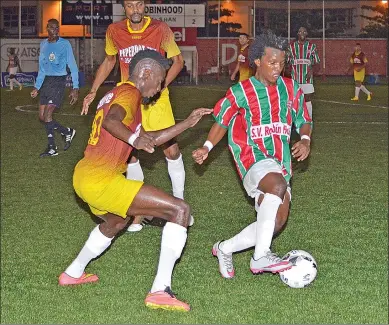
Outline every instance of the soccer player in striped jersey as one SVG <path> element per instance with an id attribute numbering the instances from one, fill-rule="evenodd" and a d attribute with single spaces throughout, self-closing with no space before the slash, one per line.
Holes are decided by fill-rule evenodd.
<path id="1" fill-rule="evenodd" d="M 299 161 L 306 159 L 310 151 L 310 141 L 312 122 L 305 105 L 303 92 L 295 80 L 280 76 L 284 66 L 287 47 L 287 42 L 270 31 L 257 37 L 250 47 L 249 56 L 250 63 L 255 64 L 256 72 L 254 76 L 231 87 L 214 108 L 214 117 L 216 121 L 213 125 L 203 146 L 191 154 L 197 163 L 202 164 L 213 147 L 228 133 L 228 145 L 244 187 L 248 195 L 255 199 L 255 208 L 257 215 L 257 220 L 230 239 L 215 243 L 212 250 L 214 256 L 218 257 L 220 274 L 226 278 L 233 278 L 235 273 L 232 261 L 232 253 L 255 247 L 254 254 L 250 262 L 250 268 L 253 273 L 270 272 L 276 273 L 292 267 L 290 262 L 282 260 L 270 250 L 273 236 L 283 228 L 287 220 L 291 198 L 290 180 L 292 176 L 291 154 Z M 301 139 L 293 145 L 291 152 L 289 147 L 292 124 L 294 123 Z"/>
<path id="2" fill-rule="evenodd" d="M 363 84 L 365 76 L 365 68 L 368 61 L 366 56 L 364 52 L 362 52 L 360 43 L 356 43 L 355 49 L 354 53 L 350 56 L 350 66 L 346 73 L 348 73 L 351 67 L 354 71 L 355 91 L 355 96 L 350 100 L 354 101 L 358 101 L 359 97 L 360 89 L 367 95 L 367 100 L 370 101 L 372 94 Z"/>
<path id="3" fill-rule="evenodd" d="M 313 66 L 318 64 L 320 61 L 316 45 L 306 39 L 308 33 L 305 27 L 300 27 L 298 31 L 298 39 L 289 45 L 289 53 L 288 62 L 292 67 L 291 74 L 292 78 L 298 82 L 303 91 L 305 96 L 305 100 L 309 114 L 312 119 L 312 94 L 314 93 L 313 78 Z"/>
<path id="4" fill-rule="evenodd" d="M 92 126 L 92 131 L 83 157 L 74 168 L 73 185 L 78 196 L 88 204 L 93 214 L 101 218 L 102 222 L 93 229 L 85 244 L 76 258 L 59 277 L 59 285 L 63 286 L 84 284 L 98 281 L 97 275 L 84 273 L 86 266 L 108 249 L 116 235 L 125 227 L 132 216 L 145 214 L 165 219 L 167 222 L 162 232 L 161 248 L 157 274 L 151 289 L 145 300 L 146 307 L 180 311 L 190 311 L 190 305 L 177 299 L 171 290 L 172 273 L 176 260 L 180 257 L 186 242 L 190 213 L 190 206 L 182 200 L 137 180 L 125 179 L 124 173 L 128 156 L 134 148 L 152 153 L 155 146 L 161 145 L 197 123 L 203 115 L 212 113 L 210 109 L 198 109 L 193 111 L 188 118 L 175 125 L 160 131 L 146 132 L 141 125 L 141 109 L 140 104 L 143 97 L 151 96 L 159 91 L 169 66 L 168 61 L 158 52 L 151 50 L 137 52 L 130 64 L 131 70 L 129 78 L 110 91 L 100 100 Z"/>

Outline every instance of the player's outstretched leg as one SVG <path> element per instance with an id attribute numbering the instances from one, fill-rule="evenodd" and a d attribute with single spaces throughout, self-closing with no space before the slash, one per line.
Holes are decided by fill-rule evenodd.
<path id="1" fill-rule="evenodd" d="M 235 276 L 235 272 L 233 264 L 232 253 L 226 254 L 228 253 L 224 253 L 220 246 L 220 244 L 224 242 L 219 241 L 213 245 L 212 252 L 213 256 L 217 257 L 218 258 L 219 266 L 219 271 L 222 276 L 222 277 L 227 278 L 229 279 L 234 277 Z"/>

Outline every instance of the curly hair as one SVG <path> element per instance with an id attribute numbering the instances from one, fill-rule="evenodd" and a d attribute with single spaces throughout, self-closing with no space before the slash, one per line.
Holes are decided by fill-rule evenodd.
<path id="1" fill-rule="evenodd" d="M 149 49 L 145 49 L 138 52 L 131 60 L 130 64 L 129 69 L 131 73 L 131 76 L 136 73 L 138 72 L 136 68 L 136 67 L 140 61 L 145 60 L 149 61 L 149 64 L 152 65 L 156 64 L 160 66 L 163 70 L 166 70 L 170 68 L 169 60 L 163 56 L 158 52 L 154 50 Z"/>
<path id="2" fill-rule="evenodd" d="M 268 30 L 255 38 L 255 39 L 251 44 L 249 48 L 249 61 L 251 66 L 255 66 L 254 61 L 261 58 L 265 53 L 265 48 L 273 48 L 278 49 L 282 51 L 287 51 L 288 43 L 286 39 L 276 35 L 270 30 Z"/>

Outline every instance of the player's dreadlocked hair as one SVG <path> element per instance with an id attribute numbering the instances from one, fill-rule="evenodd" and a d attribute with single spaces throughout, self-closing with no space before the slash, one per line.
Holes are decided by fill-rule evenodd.
<path id="1" fill-rule="evenodd" d="M 288 46 L 287 40 L 279 36 L 277 36 L 270 30 L 268 30 L 255 38 L 255 39 L 251 44 L 249 48 L 249 61 L 251 66 L 255 66 L 254 60 L 261 58 L 265 53 L 265 48 L 273 48 L 278 49 L 282 51 L 286 51 Z"/>
<path id="2" fill-rule="evenodd" d="M 169 69 L 170 67 L 169 60 L 167 59 L 158 52 L 153 50 L 147 49 L 138 52 L 131 60 L 129 68 L 132 77 L 133 73 L 138 73 L 136 67 L 139 62 L 143 60 L 150 60 L 152 61 L 151 66 L 154 62 L 154 64 L 158 64 L 160 66 L 165 70 Z"/>

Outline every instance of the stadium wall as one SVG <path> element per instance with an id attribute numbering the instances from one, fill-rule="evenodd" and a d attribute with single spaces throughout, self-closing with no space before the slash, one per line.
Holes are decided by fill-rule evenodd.
<path id="1" fill-rule="evenodd" d="M 386 76 L 387 54 L 387 41 L 383 39 L 328 39 L 326 42 L 326 64 L 325 75 L 332 76 L 339 76 L 344 74 L 349 65 L 349 58 L 353 51 L 356 42 L 360 42 L 363 50 L 366 54 L 369 62 L 367 70 L 367 74 L 376 74 L 382 76 Z M 20 46 L 18 39 L 1 39 L 1 71 L 4 72 L 8 64 L 8 55 L 10 47 L 15 47 L 22 64 L 22 70 L 25 72 L 34 72 L 38 70 L 39 45 L 41 39 L 22 39 Z M 198 38 L 196 44 L 198 55 L 198 75 L 204 75 L 216 72 L 215 67 L 217 67 L 217 38 Z M 226 75 L 234 69 L 239 46 L 237 38 L 220 38 L 220 65 L 221 69 Z M 84 65 L 90 66 L 90 39 L 84 40 L 77 38 L 70 39 L 75 53 L 76 59 L 82 72 Z M 104 39 L 97 39 L 93 41 L 94 49 L 93 54 L 95 71 L 104 58 Z M 321 60 L 320 67 L 318 74 L 323 75 L 323 43 L 321 39 L 311 39 L 317 46 Z M 88 68 L 85 73 L 89 74 Z"/>
<path id="2" fill-rule="evenodd" d="M 326 39 L 325 45 L 326 47 L 326 64 L 325 75 L 332 76 L 344 75 L 349 65 L 349 59 L 354 50 L 355 43 L 359 42 L 368 59 L 367 74 L 377 74 L 381 76 L 385 76 L 387 71 L 386 67 L 387 63 L 387 40 L 383 39 Z M 198 38 L 197 45 L 199 56 L 199 75 L 211 73 L 213 67 L 217 66 L 217 38 Z M 220 67 L 227 67 L 230 72 L 234 69 L 237 56 L 237 50 L 239 47 L 237 39 L 227 38 L 220 38 Z M 319 75 L 323 75 L 323 43 L 322 39 L 309 39 L 317 45 L 321 61 L 320 66 Z"/>

